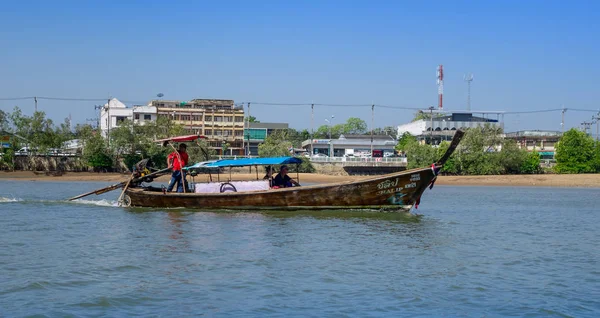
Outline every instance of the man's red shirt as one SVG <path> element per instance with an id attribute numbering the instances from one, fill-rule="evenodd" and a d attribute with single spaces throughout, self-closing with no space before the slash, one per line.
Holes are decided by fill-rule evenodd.
<path id="1" fill-rule="evenodd" d="M 171 170 L 176 171 L 181 170 L 181 168 L 186 166 L 188 164 L 189 158 L 187 153 L 179 153 L 179 157 L 177 152 L 172 152 L 168 157 L 169 161 L 171 161 L 172 159 L 173 165 L 173 169 Z M 180 162 L 179 158 L 180 156 L 181 160 Z"/>

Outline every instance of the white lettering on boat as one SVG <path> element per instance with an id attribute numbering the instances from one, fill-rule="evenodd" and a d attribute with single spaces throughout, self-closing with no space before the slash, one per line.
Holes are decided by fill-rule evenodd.
<path id="1" fill-rule="evenodd" d="M 420 181 L 420 174 L 412 174 L 410 178 L 411 183 L 412 182 L 416 181 Z"/>
<path id="2" fill-rule="evenodd" d="M 393 188 L 389 189 L 381 190 L 376 193 L 376 195 L 382 195 L 386 194 L 397 193 L 401 192 L 404 188 L 402 187 L 396 187 L 398 188 Z"/>
<path id="3" fill-rule="evenodd" d="M 416 188 L 416 182 L 412 182 L 412 183 L 407 184 L 403 187 L 407 189 L 410 188 Z"/>
<path id="4" fill-rule="evenodd" d="M 377 188 L 381 190 L 386 189 L 391 187 L 395 187 L 398 183 L 398 178 L 396 178 L 395 181 L 389 180 L 389 179 L 382 182 L 377 185 Z"/>

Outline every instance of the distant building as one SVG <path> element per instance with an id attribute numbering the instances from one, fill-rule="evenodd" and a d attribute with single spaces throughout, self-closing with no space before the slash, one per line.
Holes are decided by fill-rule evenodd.
<path id="1" fill-rule="evenodd" d="M 175 122 L 184 126 L 187 134 L 195 134 L 207 136 L 207 141 L 212 149 L 216 150 L 218 154 L 223 155 L 223 149 L 228 149 L 224 155 L 244 155 L 244 111 L 242 106 L 236 106 L 233 100 L 199 99 L 195 99 L 190 101 L 158 100 L 151 101 L 148 106 L 156 107 L 157 111 L 157 116 L 167 116 Z"/>
<path id="2" fill-rule="evenodd" d="M 258 156 L 258 146 L 265 141 L 266 137 L 276 131 L 281 130 L 287 130 L 290 126 L 286 123 L 268 123 L 250 122 L 244 131 L 244 141 L 246 146 L 249 151 L 248 155 L 254 156 Z"/>
<path id="3" fill-rule="evenodd" d="M 306 140 L 302 142 L 302 147 L 311 154 L 323 154 L 332 157 L 353 156 L 357 157 L 368 156 L 386 156 L 394 153 L 394 149 L 397 143 L 393 137 L 386 135 L 374 135 L 371 139 L 371 135 L 342 135 L 337 139 L 318 139 Z"/>
<path id="4" fill-rule="evenodd" d="M 100 115 L 100 124 L 101 134 L 106 139 L 111 129 L 118 127 L 124 120 L 133 120 L 133 108 L 127 108 L 126 105 L 121 102 L 116 98 L 112 98 L 111 100 L 102 107 Z"/>
<path id="5" fill-rule="evenodd" d="M 143 125 L 147 123 L 148 122 L 152 122 L 156 121 L 157 117 L 157 108 L 153 106 L 134 106 L 132 110 L 134 123 L 141 125 Z"/>
<path id="6" fill-rule="evenodd" d="M 540 155 L 540 159 L 554 159 L 555 151 L 555 146 L 562 136 L 562 132 L 558 131 L 530 130 L 521 131 L 506 133 L 504 138 L 516 141 L 520 149 L 524 149 L 528 151 L 537 151 Z"/>
<path id="7" fill-rule="evenodd" d="M 454 133 L 457 129 L 464 129 L 483 126 L 487 124 L 503 129 L 505 127 L 498 117 L 503 113 L 499 112 L 489 112 L 482 115 L 484 116 L 492 114 L 497 115 L 497 119 L 475 116 L 470 112 L 454 112 L 449 115 L 438 115 L 433 111 L 434 119 L 425 119 L 417 120 L 407 124 L 399 125 L 397 138 L 401 138 L 404 133 L 407 132 L 414 136 L 419 140 L 431 144 L 438 144 L 444 140 L 449 140 L 453 137 Z"/>

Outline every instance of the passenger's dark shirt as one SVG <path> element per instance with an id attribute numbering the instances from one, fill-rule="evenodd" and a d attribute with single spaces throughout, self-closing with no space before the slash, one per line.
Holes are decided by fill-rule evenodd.
<path id="1" fill-rule="evenodd" d="M 283 176 L 280 174 L 278 174 L 273 180 L 273 186 L 286 187 L 291 186 L 291 178 L 287 175 Z"/>

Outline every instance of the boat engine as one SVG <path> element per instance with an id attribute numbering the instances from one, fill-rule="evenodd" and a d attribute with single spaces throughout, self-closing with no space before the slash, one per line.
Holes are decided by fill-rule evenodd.
<path id="1" fill-rule="evenodd" d="M 153 177 L 148 177 L 144 178 L 144 176 L 149 174 L 151 173 L 150 169 L 152 169 L 152 163 L 151 159 L 143 159 L 134 165 L 132 171 L 133 169 L 133 174 L 134 178 L 142 178 L 142 181 L 145 182 L 149 183 L 153 181 Z"/>

